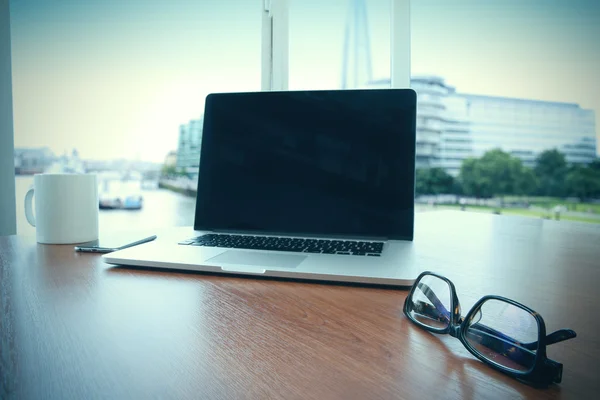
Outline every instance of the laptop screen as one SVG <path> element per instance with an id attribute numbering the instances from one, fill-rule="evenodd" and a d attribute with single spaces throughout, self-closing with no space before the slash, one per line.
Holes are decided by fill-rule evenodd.
<path id="1" fill-rule="evenodd" d="M 411 89 L 387 89 L 379 90 L 296 91 L 210 94 L 206 99 L 194 229 L 201 230 L 330 237 L 382 238 L 412 240 L 414 219 L 416 96 Z"/>

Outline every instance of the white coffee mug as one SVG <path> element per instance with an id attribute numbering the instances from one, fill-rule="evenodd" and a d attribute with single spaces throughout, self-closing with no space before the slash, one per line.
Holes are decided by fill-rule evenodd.
<path id="1" fill-rule="evenodd" d="M 28 222 L 36 228 L 36 238 L 38 243 L 49 244 L 68 244 L 79 243 L 97 240 L 99 236 L 98 211 L 99 207 L 97 176 L 93 174 L 36 174 L 34 178 L 34 184 L 25 195 L 25 212 Z M 35 215 L 32 209 L 32 201 L 35 194 Z"/>

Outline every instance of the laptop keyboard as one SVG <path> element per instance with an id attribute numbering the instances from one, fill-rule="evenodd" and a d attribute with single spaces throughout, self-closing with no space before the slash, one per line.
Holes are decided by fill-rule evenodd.
<path id="1" fill-rule="evenodd" d="M 246 249 L 298 252 L 311 253 L 337 254 L 361 256 L 380 256 L 383 249 L 383 242 L 339 240 L 315 239 L 292 238 L 286 237 L 235 235 L 236 234 L 207 234 L 180 242 L 179 244 L 184 245 Z"/>

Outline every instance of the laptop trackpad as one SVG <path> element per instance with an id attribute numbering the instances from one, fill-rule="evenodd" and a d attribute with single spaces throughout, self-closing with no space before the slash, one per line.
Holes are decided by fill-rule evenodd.
<path id="1" fill-rule="evenodd" d="M 307 256 L 299 255 L 293 255 L 273 253 L 267 253 L 247 251 L 230 250 L 206 260 L 215 263 L 246 265 L 265 267 L 290 268 L 294 268 L 307 258 Z"/>

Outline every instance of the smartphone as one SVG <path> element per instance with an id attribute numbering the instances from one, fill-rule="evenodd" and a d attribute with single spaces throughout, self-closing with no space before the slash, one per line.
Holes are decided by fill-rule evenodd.
<path id="1" fill-rule="evenodd" d="M 134 246 L 154 240 L 158 236 L 154 235 L 140 239 L 139 236 L 122 236 L 116 235 L 114 236 L 107 236 L 91 242 L 84 243 L 74 247 L 75 251 L 79 252 L 98 253 L 108 253 Z"/>

